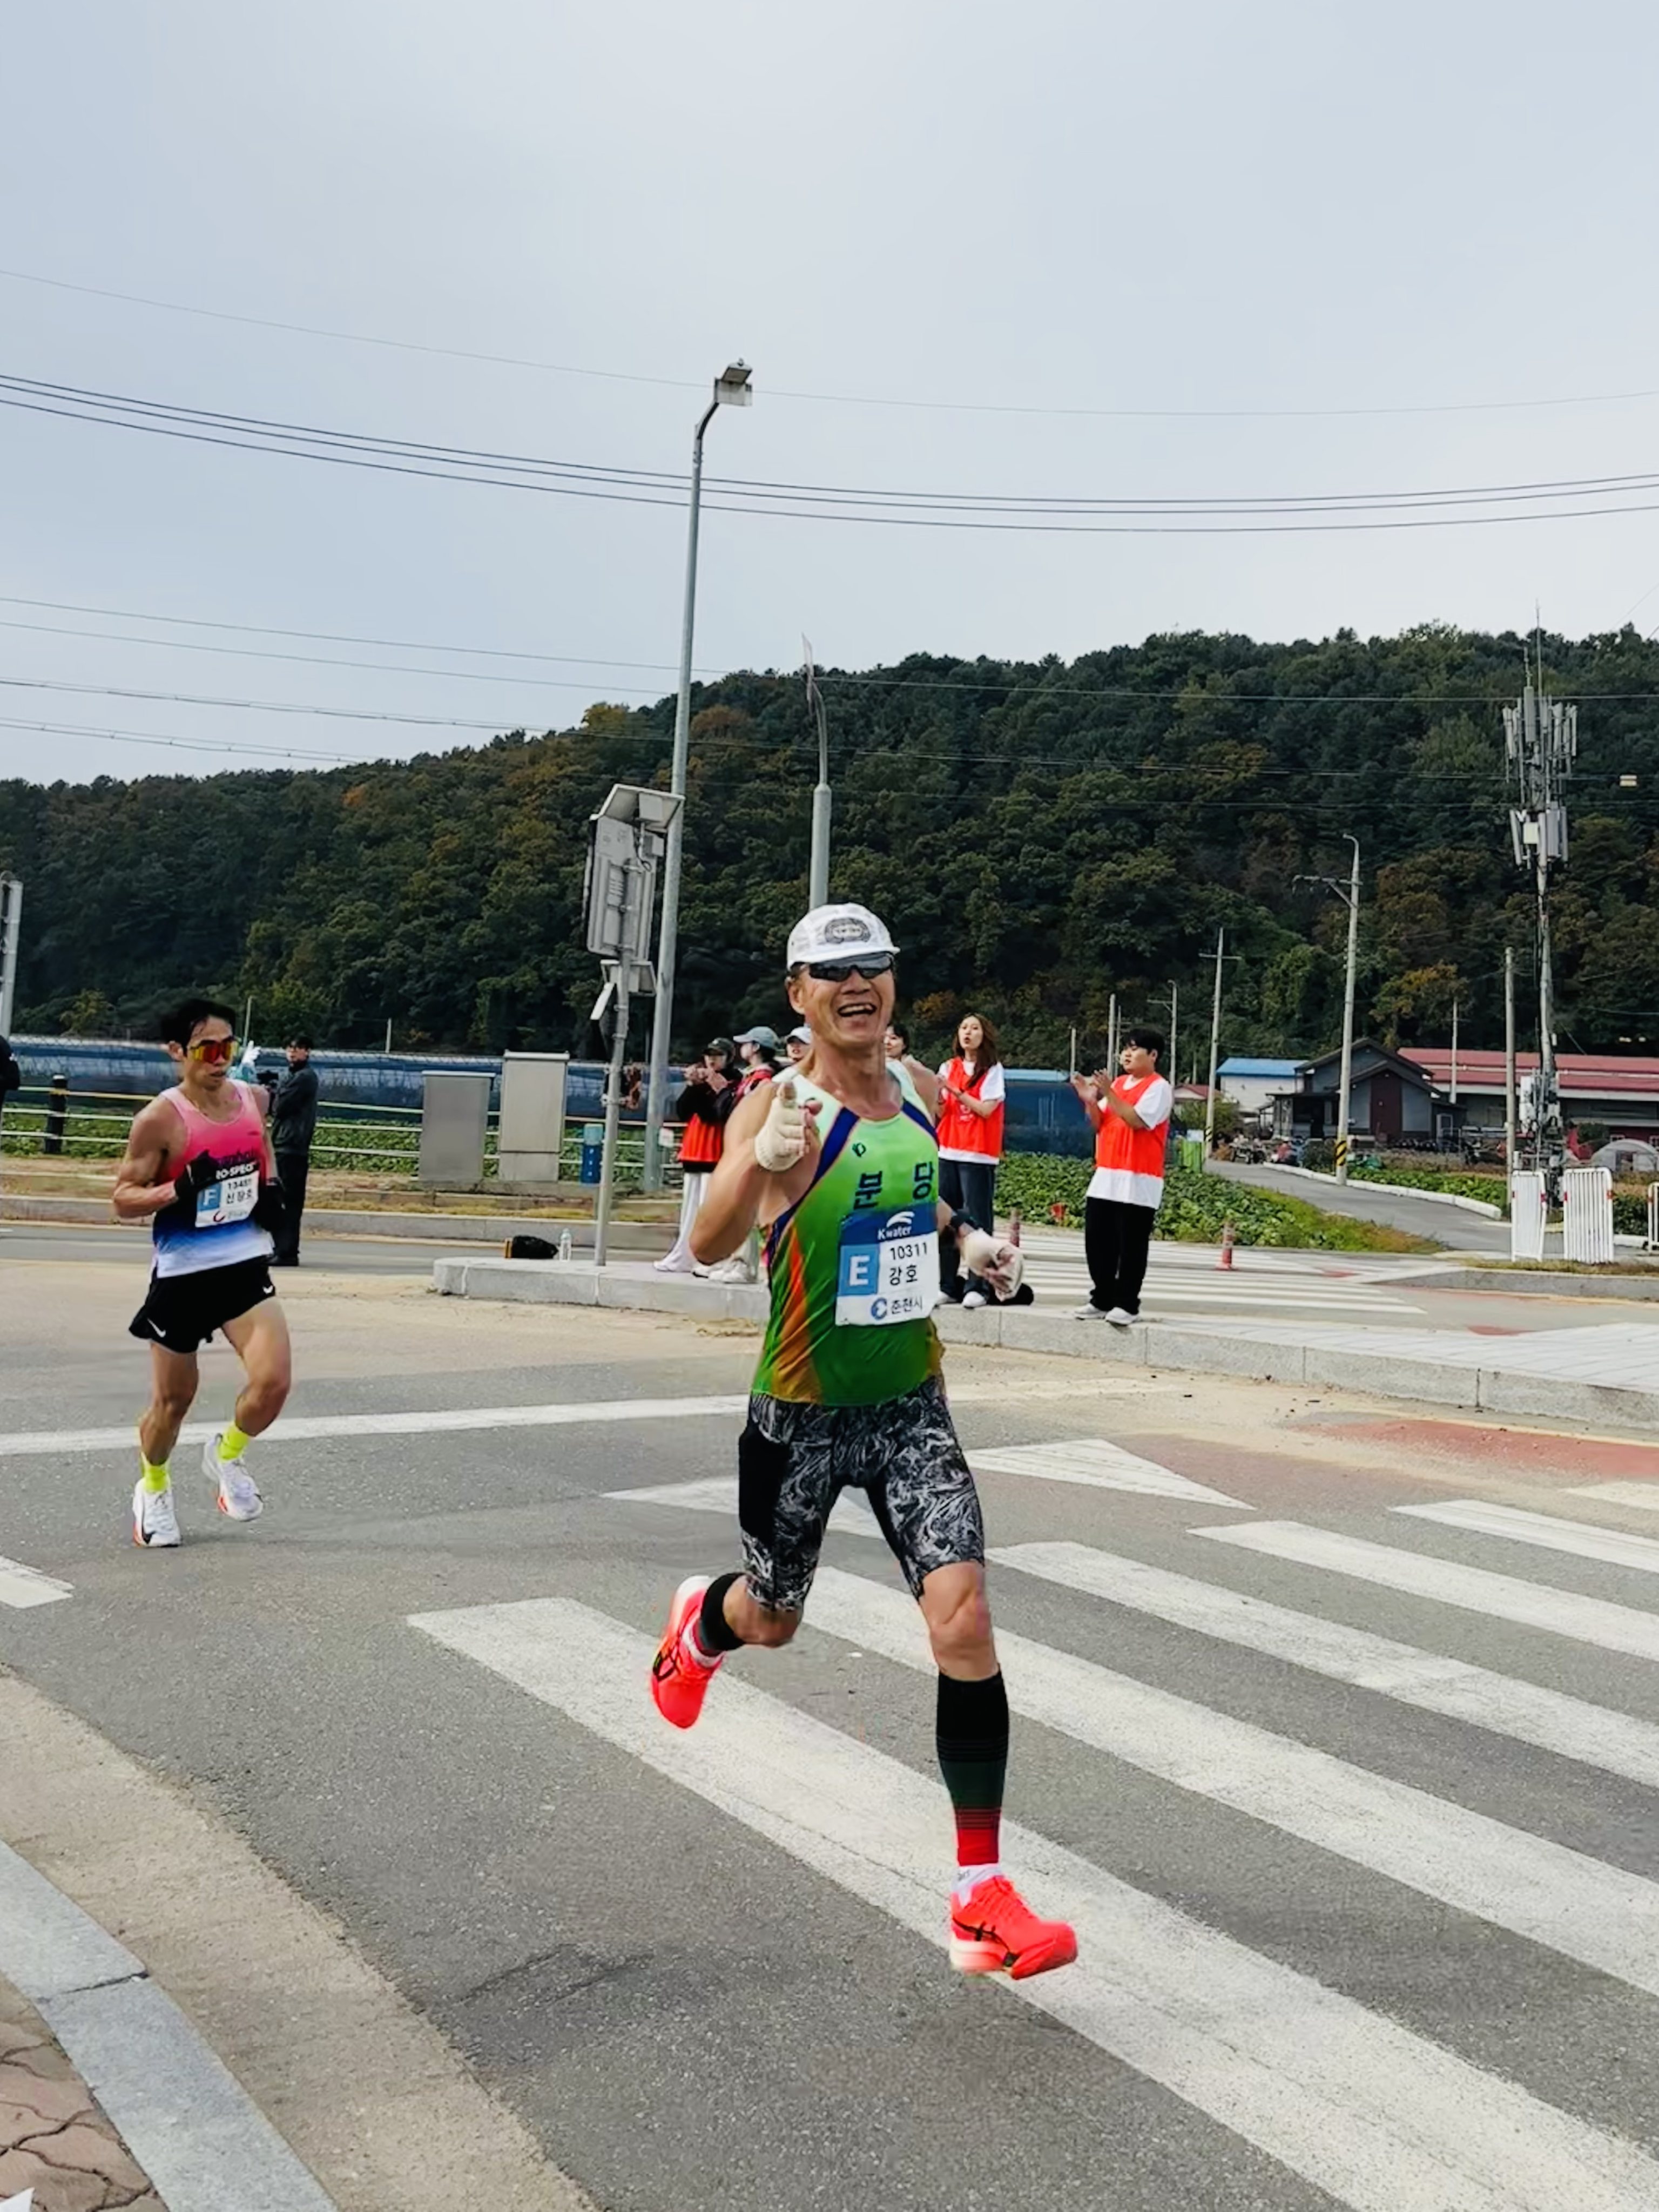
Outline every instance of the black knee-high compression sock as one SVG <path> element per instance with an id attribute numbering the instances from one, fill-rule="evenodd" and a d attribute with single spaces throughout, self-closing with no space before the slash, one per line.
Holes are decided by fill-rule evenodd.
<path id="1" fill-rule="evenodd" d="M 939 1675 L 937 1714 L 937 1747 L 939 1763 L 955 1813 L 958 1863 L 962 1867 L 995 1865 L 1000 1856 L 1000 1824 L 1010 1736 L 1009 1708 L 1001 1672 L 987 1680 L 971 1682 Z"/>

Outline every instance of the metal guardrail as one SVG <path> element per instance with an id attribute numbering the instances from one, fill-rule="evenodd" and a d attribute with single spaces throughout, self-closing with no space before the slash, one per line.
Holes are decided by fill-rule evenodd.
<path id="1" fill-rule="evenodd" d="M 0 1152 L 15 1157 L 118 1158 L 125 1150 L 132 1119 L 148 1100 L 125 1093 L 69 1091 L 56 1085 L 30 1085 L 9 1094 L 0 1118 Z M 323 1166 L 341 1161 L 376 1164 L 413 1176 L 417 1170 L 422 1109 L 330 1103 L 319 1114 L 310 1155 L 314 1165 Z M 618 1166 L 625 1181 L 639 1181 L 643 1174 L 645 1133 L 642 1126 L 624 1126 L 619 1133 Z M 575 1182 L 580 1177 L 583 1121 L 566 1124 L 560 1159 L 561 1178 Z M 499 1115 L 492 1109 L 486 1125 L 484 1168 L 487 1179 L 495 1173 Z M 393 1144 L 374 1142 L 380 1137 L 403 1139 Z"/>

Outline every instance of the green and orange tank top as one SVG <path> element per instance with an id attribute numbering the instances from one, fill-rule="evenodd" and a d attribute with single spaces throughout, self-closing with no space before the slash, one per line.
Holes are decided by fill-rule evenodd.
<path id="1" fill-rule="evenodd" d="M 771 1224 L 766 1236 L 771 1310 L 753 1389 L 769 1396 L 830 1406 L 869 1406 L 903 1395 L 939 1371 L 942 1352 L 930 1313 L 938 1297 L 938 1146 L 935 1130 L 907 1071 L 890 1062 L 898 1111 L 884 1121 L 861 1119 L 820 1085 L 795 1073 L 792 1079 L 803 1102 L 817 1101 L 820 1149 L 816 1176 L 805 1194 Z"/>

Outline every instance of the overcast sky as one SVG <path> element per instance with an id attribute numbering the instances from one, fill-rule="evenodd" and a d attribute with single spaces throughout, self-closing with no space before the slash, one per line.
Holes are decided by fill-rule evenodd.
<path id="1" fill-rule="evenodd" d="M 1628 474 L 1654 465 L 1659 397 L 1596 398 L 1659 388 L 1659 290 L 1651 280 L 1659 15 L 1646 6 L 1409 0 L 1386 9 L 1193 0 L 1179 9 L 1097 0 L 720 1 L 293 0 L 274 11 L 204 0 L 82 0 L 7 12 L 0 51 L 0 267 L 73 285 L 404 343 L 401 348 L 284 331 L 0 277 L 0 371 L 241 415 L 641 470 L 683 471 L 708 380 L 735 355 L 755 365 L 756 405 L 714 421 L 710 475 L 921 491 L 1164 499 L 1406 490 Z M 0 727 L 0 774 L 79 777 L 234 765 L 233 744 L 362 758 L 465 740 L 459 731 L 111 696 L 110 689 L 297 702 L 511 726 L 569 724 L 592 699 L 654 697 L 672 688 L 684 556 L 684 509 L 418 481 L 0 410 L 0 594 L 121 611 L 124 618 L 0 604 L 0 619 L 166 640 L 145 644 L 0 627 L 0 716 L 189 740 L 206 751 Z M 860 667 L 914 652 L 1062 656 L 1184 628 L 1282 637 L 1450 623 L 1584 631 L 1659 621 L 1659 513 L 1484 527 L 1218 536 L 975 532 L 710 513 L 704 520 L 698 666 L 795 666 L 805 631 L 824 662 Z M 440 646 L 430 654 L 136 622 L 131 614 Z M 246 657 L 245 650 L 431 664 L 421 675 Z M 459 647 L 565 657 L 504 665 Z M 558 366 L 493 366 L 423 346 Z"/>

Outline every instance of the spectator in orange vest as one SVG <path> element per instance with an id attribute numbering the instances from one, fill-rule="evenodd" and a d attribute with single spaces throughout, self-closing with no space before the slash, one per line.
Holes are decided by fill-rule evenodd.
<path id="1" fill-rule="evenodd" d="M 1138 1316 L 1152 1229 L 1163 1194 L 1166 1139 L 1174 1098 L 1170 1085 L 1158 1071 L 1166 1040 L 1154 1029 L 1137 1028 L 1127 1031 L 1120 1055 L 1121 1073 L 1114 1081 L 1105 1069 L 1091 1079 L 1075 1075 L 1070 1079 L 1096 1132 L 1096 1169 L 1087 1190 L 1085 1210 L 1085 1256 L 1092 1286 L 1090 1303 L 1078 1310 L 1079 1316 L 1126 1326 Z"/>
<path id="2" fill-rule="evenodd" d="M 969 1014 L 958 1024 L 956 1054 L 939 1067 L 937 1113 L 939 1153 L 939 1199 L 945 1206 L 965 1213 L 976 1227 L 994 1234 L 994 1187 L 1004 1133 L 1006 1084 L 994 1025 L 978 1014 Z M 975 1278 L 962 1278 L 950 1237 L 941 1243 L 941 1291 L 967 1305 L 980 1306 L 988 1302 L 986 1286 Z"/>
<path id="3" fill-rule="evenodd" d="M 687 1065 L 684 1086 L 672 1108 L 671 1118 L 684 1124 L 680 1153 L 683 1182 L 680 1219 L 677 1239 L 670 1252 L 653 1264 L 658 1272 L 691 1273 L 696 1267 L 690 1243 L 691 1226 L 708 1187 L 708 1176 L 721 1155 L 731 1084 L 724 1055 L 717 1056 L 726 1042 L 719 1039 L 704 1060 Z"/>

